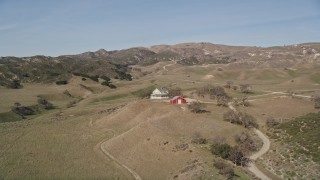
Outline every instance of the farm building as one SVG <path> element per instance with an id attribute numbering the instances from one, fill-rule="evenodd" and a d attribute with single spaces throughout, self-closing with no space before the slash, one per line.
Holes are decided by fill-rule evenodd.
<path id="1" fill-rule="evenodd" d="M 156 88 L 152 93 L 150 97 L 150 99 L 168 99 L 168 90 L 165 88 Z"/>
<path id="2" fill-rule="evenodd" d="M 170 100 L 170 104 L 187 104 L 187 100 L 180 96 L 176 96 L 174 97 Z"/>

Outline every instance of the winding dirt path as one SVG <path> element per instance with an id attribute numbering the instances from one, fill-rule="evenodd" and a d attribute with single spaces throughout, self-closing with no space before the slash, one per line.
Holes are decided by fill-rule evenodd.
<path id="1" fill-rule="evenodd" d="M 107 143 L 111 140 L 116 137 L 116 132 L 112 129 L 107 129 L 104 131 L 111 131 L 113 134 L 114 135 L 110 138 L 106 140 L 106 139 L 102 141 L 96 145 L 95 149 L 101 149 L 99 150 L 103 152 L 102 153 L 112 160 L 120 166 L 127 170 L 136 180 L 142 180 L 142 179 L 139 174 L 129 167 L 122 163 L 115 157 L 106 149 Z M 135 128 L 139 127 L 142 123 L 145 123 L 153 119 L 148 117 L 146 121 L 139 122 L 139 123 L 128 130 L 124 132 L 117 136 L 119 136 L 127 133 Z M 169 113 L 156 117 L 156 119 L 161 119 L 169 116 L 174 113 L 173 112 L 169 112 Z M 90 119 L 89 126 L 93 123 L 92 122 Z"/>
<path id="2" fill-rule="evenodd" d="M 270 140 L 259 130 L 255 128 L 253 129 L 255 133 L 256 134 L 257 134 L 259 138 L 263 141 L 263 145 L 261 149 L 257 152 L 250 156 L 250 159 L 253 161 L 249 164 L 248 169 L 248 170 L 252 172 L 257 177 L 263 180 L 271 180 L 271 178 L 270 178 L 262 172 L 256 167 L 255 162 L 258 158 L 265 154 L 270 148 Z M 237 112 L 236 107 L 235 109 L 231 102 L 229 102 L 228 105 L 229 109 L 230 109 L 235 112 Z"/>
<path id="3" fill-rule="evenodd" d="M 142 179 L 139 175 L 138 173 L 137 173 L 133 170 L 124 164 L 120 162 L 111 154 L 104 148 L 105 144 L 109 141 L 105 141 L 101 143 L 100 146 L 101 151 L 107 156 L 119 165 L 124 168 L 128 171 L 129 171 L 132 176 L 137 180 L 142 180 Z"/>
<path id="4" fill-rule="evenodd" d="M 270 178 L 262 172 L 257 168 L 254 162 L 260 157 L 266 153 L 270 148 L 270 141 L 260 130 L 256 129 L 254 129 L 254 131 L 259 137 L 263 142 L 263 146 L 262 147 L 259 151 L 254 154 L 250 156 L 250 159 L 252 159 L 252 161 L 249 165 L 248 170 L 255 174 L 257 177 L 263 180 L 271 180 L 271 178 Z"/>
<path id="5" fill-rule="evenodd" d="M 127 170 L 136 180 L 142 180 L 138 173 L 137 173 L 133 170 L 124 164 L 122 163 L 118 160 L 109 152 L 104 148 L 108 142 L 109 141 L 114 138 L 116 133 L 115 132 L 113 129 L 107 129 L 104 131 L 109 131 L 113 133 L 113 136 L 107 140 L 104 140 L 97 144 L 94 149 L 96 150 L 100 150 L 103 154 L 120 166 Z"/>
<path id="6" fill-rule="evenodd" d="M 177 64 L 176 60 L 175 62 L 174 60 L 174 64 L 168 64 L 163 66 L 163 70 L 168 71 L 166 68 L 167 67 Z"/>

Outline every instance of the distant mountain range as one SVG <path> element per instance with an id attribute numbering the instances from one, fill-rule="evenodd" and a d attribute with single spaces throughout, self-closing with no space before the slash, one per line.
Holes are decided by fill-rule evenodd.
<path id="1" fill-rule="evenodd" d="M 24 57 L 20 58 L 16 57 L 0 57 L 0 85 L 6 85 L 14 79 L 18 79 L 24 82 L 53 82 L 59 80 L 66 80 L 70 78 L 72 74 L 81 74 L 85 76 L 91 77 L 95 76 L 131 80 L 128 67 L 131 65 L 139 65 L 146 66 L 155 64 L 161 61 L 175 61 L 179 64 L 187 66 L 203 64 L 225 64 L 231 67 L 245 67 L 268 68 L 289 67 L 295 65 L 310 63 L 320 63 L 320 43 L 308 43 L 286 46 L 279 46 L 263 48 L 261 47 L 239 46 L 230 46 L 207 43 L 184 43 L 175 45 L 158 45 L 147 48 L 143 47 L 136 47 L 122 50 L 112 51 L 108 51 L 101 49 L 94 52 L 86 52 L 74 55 L 64 55 L 56 57 L 40 56 Z"/>
<path id="2" fill-rule="evenodd" d="M 108 51 L 101 49 L 95 52 L 86 52 L 81 54 L 68 56 L 66 57 L 72 57 L 78 59 L 84 59 L 88 60 L 101 59 L 109 61 L 113 63 L 132 65 L 138 64 L 143 65 L 150 65 L 162 61 L 172 61 L 174 60 L 183 65 L 210 64 L 230 64 L 260 67 L 283 67 L 290 66 L 302 63 L 309 63 L 320 62 L 320 43 L 309 43 L 286 46 L 279 46 L 263 48 L 261 47 L 239 46 L 230 46 L 207 43 L 182 43 L 184 44 L 170 45 L 156 45 L 149 48 L 142 47 L 138 47 L 116 51 Z"/>

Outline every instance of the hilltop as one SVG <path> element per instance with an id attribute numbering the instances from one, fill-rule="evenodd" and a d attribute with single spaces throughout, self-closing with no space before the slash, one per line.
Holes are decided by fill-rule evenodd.
<path id="1" fill-rule="evenodd" d="M 43 82 L 47 83 L 61 80 L 66 82 L 73 75 L 78 75 L 97 78 L 106 77 L 101 79 L 118 79 L 131 80 L 130 73 L 130 66 L 135 65 L 147 66 L 166 61 L 172 61 L 184 66 L 214 64 L 223 64 L 230 68 L 237 68 L 241 67 L 252 68 L 288 68 L 296 65 L 318 63 L 320 62 L 320 43 L 308 43 L 286 46 L 279 46 L 263 48 L 261 47 L 239 46 L 230 46 L 207 43 L 184 43 L 173 45 L 157 45 L 149 47 L 136 47 L 122 50 L 108 51 L 100 49 L 94 52 L 86 52 L 74 55 L 62 55 L 57 57 L 41 56 L 24 57 L 20 58 L 16 57 L 0 57 L 0 85 L 9 85 L 14 80 L 19 80 L 22 82 Z"/>

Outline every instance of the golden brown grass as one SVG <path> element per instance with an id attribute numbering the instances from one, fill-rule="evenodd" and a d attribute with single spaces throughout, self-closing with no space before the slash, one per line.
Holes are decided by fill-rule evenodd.
<path id="1" fill-rule="evenodd" d="M 149 67 L 141 67 L 143 71 L 152 71 L 153 73 L 132 81 L 123 81 L 113 80 L 118 89 L 110 89 L 90 81 L 83 81 L 77 77 L 73 78 L 69 85 L 63 86 L 35 84 L 25 84 L 25 88 L 18 90 L 11 90 L 0 87 L 0 112 L 8 111 L 13 103 L 18 101 L 24 105 L 36 104 L 36 95 L 43 95 L 61 108 L 61 112 L 57 110 L 40 115 L 34 119 L 13 123 L 0 124 L 0 178 L 9 178 L 44 179 L 48 178 L 63 179 L 117 179 L 131 179 L 132 177 L 128 172 L 103 154 L 98 144 L 103 142 L 103 147 L 118 159 L 122 163 L 134 170 L 144 179 L 172 179 L 176 174 L 180 178 L 198 178 L 209 179 L 213 177 L 223 179 L 213 167 L 212 162 L 215 158 L 209 151 L 208 145 L 197 145 L 190 143 L 194 133 L 199 133 L 206 138 L 212 138 L 218 135 L 225 136 L 230 144 L 234 144 L 234 135 L 246 130 L 242 127 L 228 123 L 222 120 L 222 114 L 229 109 L 211 104 L 207 104 L 207 109 L 211 113 L 194 114 L 177 106 L 163 102 L 137 99 L 131 92 L 153 85 L 157 86 L 180 87 L 186 92 L 191 92 L 200 87 L 208 84 L 222 85 L 229 81 L 251 84 L 257 96 L 265 91 L 285 91 L 290 88 L 294 91 L 320 88 L 311 81 L 308 73 L 303 69 L 301 73 L 289 74 L 280 69 L 260 70 L 230 70 L 217 71 L 217 66 L 213 65 L 206 67 L 197 66 L 193 67 L 181 67 L 181 65 L 173 65 L 167 68 L 170 71 L 165 71 L 161 68 L 167 63 L 163 62 Z M 312 102 L 306 99 L 272 98 L 275 96 L 265 96 L 269 98 L 253 98 L 252 106 L 239 109 L 257 117 L 259 124 L 263 126 L 265 117 L 286 118 L 299 116 L 306 113 L 315 111 Z M 74 107 L 65 110 L 66 104 L 71 100 L 62 94 L 65 89 L 76 96 L 85 97 L 81 102 Z M 199 160 L 197 167 L 187 172 L 183 171 L 195 160 Z M 189 145 L 188 149 L 184 151 L 177 151 L 175 146 L 185 143 Z M 101 91 L 94 93 L 82 88 L 79 83 Z M 127 105 L 111 113 L 106 110 L 126 104 Z M 249 178 L 243 171 L 238 169 L 238 174 L 244 179 Z M 233 95 L 242 96 L 237 92 L 228 92 Z M 213 75 L 213 78 L 203 78 L 207 75 Z M 317 90 L 313 90 L 310 94 L 319 92 Z M 316 70 L 309 67 L 312 72 Z"/>

